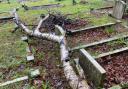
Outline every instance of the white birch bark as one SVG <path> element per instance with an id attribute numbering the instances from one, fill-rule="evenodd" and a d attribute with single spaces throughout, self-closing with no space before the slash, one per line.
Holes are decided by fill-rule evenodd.
<path id="1" fill-rule="evenodd" d="M 47 33 L 41 33 L 39 30 L 44 20 L 45 21 L 48 17 L 50 15 L 47 15 L 43 20 L 42 18 L 38 25 L 36 29 L 34 30 L 36 31 L 32 31 L 28 29 L 25 25 L 18 21 L 15 22 L 19 22 L 17 24 L 29 35 L 36 36 L 34 37 L 47 38 L 49 40 L 55 41 L 59 43 L 60 45 L 61 60 L 63 64 L 64 69 L 64 73 L 66 77 L 69 82 L 70 85 L 72 89 L 89 89 L 89 87 L 85 80 L 80 80 L 80 79 L 76 74 L 73 69 L 74 68 L 70 65 L 69 56 L 69 52 L 66 46 L 67 46 L 65 38 L 65 32 L 60 26 L 56 25 L 55 27 L 57 27 L 60 31 L 62 34 L 62 36 L 59 36 Z M 17 17 L 18 15 L 16 13 L 16 11 L 14 15 Z M 17 20 L 19 20 L 18 18 Z"/>

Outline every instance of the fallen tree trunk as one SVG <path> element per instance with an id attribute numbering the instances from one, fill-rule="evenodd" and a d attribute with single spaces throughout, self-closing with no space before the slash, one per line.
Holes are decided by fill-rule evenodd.
<path id="1" fill-rule="evenodd" d="M 63 64 L 64 73 L 66 77 L 66 79 L 67 79 L 69 83 L 72 88 L 73 89 L 90 89 L 89 85 L 87 83 L 84 79 L 82 79 L 78 76 L 76 74 L 73 68 L 70 64 L 70 61 L 68 60 L 69 58 L 69 52 L 66 46 L 67 46 L 65 38 L 65 32 L 64 31 L 60 26 L 56 25 L 56 27 L 61 31 L 61 35 L 62 33 L 64 37 L 61 43 L 60 44 L 61 56 L 61 60 Z M 66 60 L 68 61 L 63 61 Z"/>
<path id="2" fill-rule="evenodd" d="M 67 62 L 63 61 L 64 71 L 66 77 L 69 82 L 69 83 L 72 88 L 73 89 L 90 89 L 89 85 L 87 83 L 84 79 L 79 78 L 74 71 L 72 66 L 71 66 L 69 61 Z"/>
<path id="3" fill-rule="evenodd" d="M 64 73 L 66 77 L 69 82 L 70 85 L 72 89 L 89 89 L 89 87 L 85 81 L 85 80 L 82 79 L 81 81 L 80 79 L 76 74 L 73 69 L 74 68 L 70 65 L 69 56 L 69 52 L 66 46 L 67 45 L 66 43 L 64 31 L 60 26 L 56 25 L 57 28 L 62 32 L 64 33 L 60 36 L 55 35 L 47 33 L 41 33 L 39 30 L 43 21 L 47 19 L 49 15 L 48 15 L 43 19 L 41 19 L 36 29 L 34 30 L 36 31 L 32 31 L 27 28 L 19 19 L 18 17 L 17 19 L 18 15 L 16 13 L 16 11 L 14 14 L 16 17 L 14 21 L 17 25 L 21 28 L 29 35 L 37 37 L 50 39 L 50 40 L 58 42 L 60 45 L 61 60 L 63 64 L 64 72 Z"/>

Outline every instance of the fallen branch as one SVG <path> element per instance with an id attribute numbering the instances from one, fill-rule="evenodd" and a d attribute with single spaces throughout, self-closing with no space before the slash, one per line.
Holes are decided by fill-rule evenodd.
<path id="1" fill-rule="evenodd" d="M 73 89 L 90 89 L 89 86 L 85 80 L 79 78 L 74 71 L 73 68 L 70 64 L 70 62 L 64 62 L 63 60 L 64 71 L 65 75 L 69 82 L 69 83 L 72 88 Z"/>
<path id="2" fill-rule="evenodd" d="M 37 77 L 40 75 L 40 71 L 37 69 L 35 70 L 31 70 L 31 71 L 28 75 L 23 77 L 17 78 L 13 80 L 2 83 L 0 83 L 0 87 L 1 87 L 11 84 L 22 81 L 36 78 Z"/>
<path id="3" fill-rule="evenodd" d="M 22 23 L 18 17 L 17 12 L 16 14 L 16 10 L 13 11 L 15 11 L 13 15 L 14 15 L 15 18 L 14 21 L 18 27 L 19 27 L 25 31 L 26 33 L 27 34 L 31 36 L 33 36 L 41 38 L 47 38 L 47 39 L 55 41 L 60 43 L 63 37 L 61 36 L 57 36 L 50 33 L 43 33 L 39 32 L 39 27 L 40 29 L 41 23 L 44 22 L 42 21 L 46 19 L 41 20 L 35 31 L 30 30 Z"/>
<path id="4" fill-rule="evenodd" d="M 66 46 L 67 46 L 65 38 L 65 33 L 64 35 L 65 32 L 60 26 L 56 25 L 56 26 L 61 32 L 64 36 L 64 37 L 61 43 L 60 44 L 61 56 L 61 60 L 63 64 L 64 72 L 65 75 L 67 80 L 69 81 L 69 83 L 72 88 L 73 89 L 90 89 L 89 85 L 87 83 L 84 79 L 79 78 L 74 71 L 73 67 L 71 66 L 69 61 L 62 61 L 65 60 L 69 59 L 69 52 Z"/>
<path id="5" fill-rule="evenodd" d="M 86 80 L 79 80 L 81 79 L 77 76 L 72 67 L 70 64 L 69 59 L 69 52 L 66 46 L 67 46 L 65 38 L 65 32 L 60 26 L 56 25 L 55 27 L 57 27 L 62 33 L 62 35 L 60 36 L 55 35 L 47 33 L 41 33 L 39 30 L 44 20 L 45 20 L 50 16 L 48 15 L 43 19 L 41 19 L 37 27 L 34 31 L 29 30 L 19 19 L 20 18 L 15 18 L 14 22 L 21 28 L 29 35 L 37 37 L 50 39 L 50 40 L 58 42 L 60 45 L 61 60 L 63 64 L 64 72 L 64 73 L 66 77 L 68 81 L 69 79 L 69 82 L 70 86 L 74 89 L 89 89 L 89 87 L 85 81 Z M 16 14 L 16 10 L 14 15 L 17 17 L 19 16 Z"/>

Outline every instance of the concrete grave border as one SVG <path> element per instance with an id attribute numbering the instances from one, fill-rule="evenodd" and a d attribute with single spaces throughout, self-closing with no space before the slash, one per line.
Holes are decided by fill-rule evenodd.
<path id="1" fill-rule="evenodd" d="M 100 25 L 87 27 L 82 29 L 75 30 L 71 31 L 73 30 L 69 31 L 69 32 L 73 34 L 74 33 L 75 33 L 88 30 L 99 28 L 106 27 L 114 25 L 121 23 L 121 21 L 119 19 L 117 22 L 113 23 L 113 22 Z"/>

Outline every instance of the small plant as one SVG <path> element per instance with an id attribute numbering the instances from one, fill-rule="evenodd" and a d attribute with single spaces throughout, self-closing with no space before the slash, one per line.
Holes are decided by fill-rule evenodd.
<path id="1" fill-rule="evenodd" d="M 45 81 L 47 82 L 42 82 L 42 89 L 51 89 L 50 86 L 49 82 Z"/>
<path id="2" fill-rule="evenodd" d="M 125 84 L 121 84 L 122 89 L 127 89 L 128 87 L 128 83 L 123 83 Z"/>
<path id="3" fill-rule="evenodd" d="M 120 44 L 124 44 L 127 45 L 127 41 L 123 38 L 119 39 L 115 41 L 111 42 L 108 42 L 108 45 L 112 46 Z"/>
<path id="4" fill-rule="evenodd" d="M 107 27 L 105 30 L 107 34 L 111 34 L 115 32 L 115 30 L 111 27 Z"/>
<path id="5" fill-rule="evenodd" d="M 37 59 L 42 59 L 44 56 L 44 54 L 40 52 L 39 52 L 37 56 L 39 58 Z"/>

